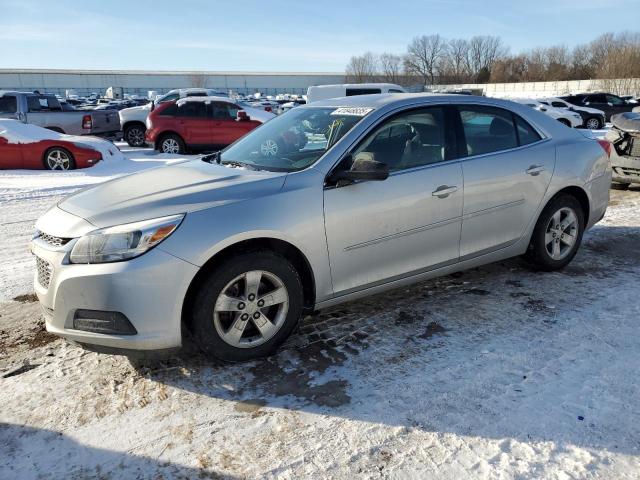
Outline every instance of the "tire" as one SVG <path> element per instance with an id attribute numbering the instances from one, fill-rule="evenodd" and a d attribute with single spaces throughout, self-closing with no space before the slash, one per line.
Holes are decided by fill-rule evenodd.
<path id="1" fill-rule="evenodd" d="M 76 168 L 74 157 L 68 150 L 61 147 L 53 147 L 46 151 L 43 157 L 43 163 L 45 168 L 49 170 L 64 170 L 62 171 L 72 170 Z"/>
<path id="2" fill-rule="evenodd" d="M 145 146 L 145 136 L 146 128 L 140 124 L 134 124 L 126 127 L 123 133 L 124 138 L 128 145 L 132 147 L 140 147 Z"/>
<path id="3" fill-rule="evenodd" d="M 211 271 L 196 293 L 192 311 L 191 324 L 196 343 L 206 355 L 228 362 L 246 361 L 272 354 L 288 337 L 297 325 L 302 315 L 303 301 L 303 289 L 299 274 L 290 262 L 282 256 L 269 251 L 257 251 L 239 255 L 223 262 Z M 260 301 L 274 302 L 272 306 L 260 307 Z M 268 298 L 272 291 L 280 294 Z M 258 290 L 250 285 L 258 285 Z"/>
<path id="4" fill-rule="evenodd" d="M 571 124 L 568 120 L 561 118 L 557 121 L 570 128 L 571 128 Z"/>
<path id="5" fill-rule="evenodd" d="M 536 224 L 526 256 L 530 263 L 539 270 L 552 271 L 561 269 L 568 265 L 576 254 L 581 242 L 585 226 L 584 213 L 580 204 L 576 198 L 567 194 L 559 194 L 551 200 L 543 210 Z M 569 246 L 567 240 L 573 237 L 573 243 Z M 555 229 L 556 225 L 560 225 L 560 229 Z M 570 213 L 574 216 L 572 220 Z"/>
<path id="6" fill-rule="evenodd" d="M 185 144 L 181 137 L 176 134 L 168 134 L 161 137 L 161 139 L 158 143 L 158 149 L 161 153 L 182 154 L 186 153 L 186 149 Z"/>
<path id="7" fill-rule="evenodd" d="M 596 117 L 589 117 L 585 122 L 585 129 L 596 130 L 600 129 L 604 126 L 603 125 L 600 119 Z"/>

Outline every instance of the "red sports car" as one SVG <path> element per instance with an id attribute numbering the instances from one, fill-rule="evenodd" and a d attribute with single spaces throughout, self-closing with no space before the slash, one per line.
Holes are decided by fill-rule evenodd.
<path id="1" fill-rule="evenodd" d="M 101 153 L 90 146 L 82 144 L 82 137 L 67 136 L 32 125 L 24 124 L 15 120 L 0 119 L 0 169 L 35 169 L 68 170 L 93 166 L 102 159 Z"/>

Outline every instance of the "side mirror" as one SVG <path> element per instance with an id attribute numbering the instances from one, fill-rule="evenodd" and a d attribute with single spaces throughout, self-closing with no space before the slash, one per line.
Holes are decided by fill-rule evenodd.
<path id="1" fill-rule="evenodd" d="M 376 161 L 373 153 L 369 152 L 360 152 L 355 157 L 349 170 L 337 170 L 332 173 L 331 180 L 343 185 L 352 183 L 356 181 L 382 181 L 387 179 L 389 175 L 389 169 L 387 164 Z"/>
<path id="2" fill-rule="evenodd" d="M 237 112 L 237 116 L 236 117 L 237 121 L 248 121 L 251 119 L 250 118 L 246 111 L 242 110 L 238 110 Z"/>
<path id="3" fill-rule="evenodd" d="M 611 102 L 607 102 L 607 105 L 612 106 L 613 106 L 613 103 Z"/>

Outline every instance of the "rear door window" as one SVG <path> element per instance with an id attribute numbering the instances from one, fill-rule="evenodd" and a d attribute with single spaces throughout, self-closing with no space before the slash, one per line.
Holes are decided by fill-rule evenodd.
<path id="1" fill-rule="evenodd" d="M 518 146 L 516 130 L 511 112 L 497 107 L 478 105 L 460 105 L 458 108 L 466 141 L 467 152 L 468 156 L 479 155 L 511 149 Z"/>
<path id="2" fill-rule="evenodd" d="M 220 120 L 234 120 L 236 119 L 239 108 L 235 105 L 224 102 L 212 102 L 212 118 Z"/>
<path id="3" fill-rule="evenodd" d="M 554 107 L 563 108 L 568 108 L 568 104 L 567 106 L 564 102 L 554 101 L 550 104 Z"/>
<path id="4" fill-rule="evenodd" d="M 17 98 L 14 96 L 2 96 L 0 99 L 0 113 L 17 113 Z"/>
<path id="5" fill-rule="evenodd" d="M 191 118 L 206 118 L 206 106 L 204 102 L 196 101 L 198 102 L 186 102 L 178 107 L 178 112 L 177 116 Z"/>
<path id="6" fill-rule="evenodd" d="M 55 97 L 51 96 L 28 96 L 27 98 L 28 108 L 29 112 L 50 111 L 60 111 L 62 110 L 61 106 L 59 102 Z"/>
<path id="7" fill-rule="evenodd" d="M 368 95 L 369 94 L 379 94 L 381 93 L 381 89 L 377 88 L 347 88 L 346 91 L 346 96 Z"/>

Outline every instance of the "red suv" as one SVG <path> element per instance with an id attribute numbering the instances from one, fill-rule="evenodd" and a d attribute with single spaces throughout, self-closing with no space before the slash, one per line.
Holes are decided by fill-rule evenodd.
<path id="1" fill-rule="evenodd" d="M 148 115 L 146 137 L 147 143 L 151 144 L 155 149 L 165 153 L 183 154 L 189 151 L 217 150 L 230 144 L 262 123 L 252 119 L 238 106 L 223 99 L 210 99 L 203 97 L 189 97 L 184 99 L 160 104 Z"/>

